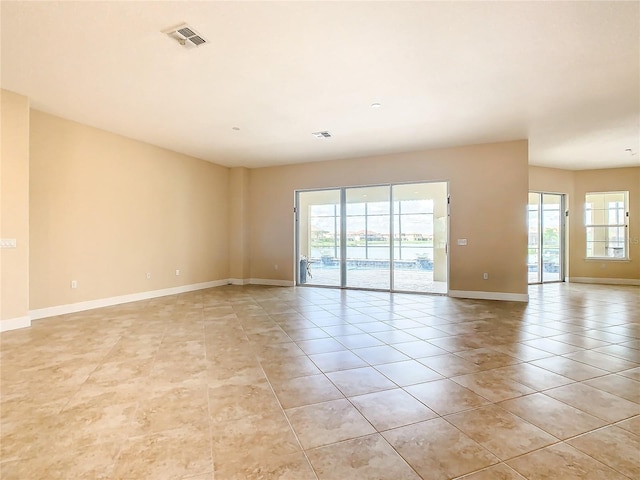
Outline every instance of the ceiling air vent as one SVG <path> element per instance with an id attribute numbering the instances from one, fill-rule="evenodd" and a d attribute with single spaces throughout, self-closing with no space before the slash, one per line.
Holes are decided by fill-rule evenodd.
<path id="1" fill-rule="evenodd" d="M 317 138 L 330 138 L 333 136 L 327 131 L 318 131 L 320 132 L 315 132 L 311 134 Z"/>
<path id="2" fill-rule="evenodd" d="M 197 47 L 205 44 L 209 42 L 193 28 L 185 24 L 180 25 L 163 31 L 165 34 L 179 42 L 183 47 L 190 48 Z"/>

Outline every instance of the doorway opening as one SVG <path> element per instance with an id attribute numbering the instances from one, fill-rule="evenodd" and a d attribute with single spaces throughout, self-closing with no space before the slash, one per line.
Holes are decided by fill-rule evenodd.
<path id="1" fill-rule="evenodd" d="M 448 262 L 447 253 L 448 231 L 448 182 L 421 183 L 365 186 L 318 190 L 296 191 L 296 251 L 298 260 L 296 264 L 296 284 L 301 285 L 444 294 L 448 292 Z"/>
<path id="2" fill-rule="evenodd" d="M 564 281 L 565 249 L 565 195 L 561 194 L 537 192 L 530 192 L 528 204 L 528 280 L 529 284 L 541 283 L 560 282 Z"/>

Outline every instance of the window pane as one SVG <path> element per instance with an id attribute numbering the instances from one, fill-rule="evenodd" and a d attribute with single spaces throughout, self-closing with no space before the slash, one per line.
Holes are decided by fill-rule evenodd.
<path id="1" fill-rule="evenodd" d="M 347 216 L 356 215 L 364 215 L 365 213 L 365 203 L 347 203 L 346 208 L 346 212 Z"/>
<path id="2" fill-rule="evenodd" d="M 586 194 L 585 200 L 586 246 L 587 257 L 617 258 L 627 258 L 627 248 L 626 227 L 628 219 L 626 216 L 628 192 L 594 192 Z"/>
<path id="3" fill-rule="evenodd" d="M 412 213 L 433 213 L 433 200 L 403 200 L 401 207 L 401 213 L 405 214 Z"/>
<path id="4" fill-rule="evenodd" d="M 330 204 L 328 205 L 311 205 L 309 209 L 310 209 L 310 215 L 315 217 L 320 216 L 335 216 L 335 205 Z"/>

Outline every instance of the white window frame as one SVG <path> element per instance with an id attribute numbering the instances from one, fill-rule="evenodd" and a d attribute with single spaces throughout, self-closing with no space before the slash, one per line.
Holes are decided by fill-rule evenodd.
<path id="1" fill-rule="evenodd" d="M 622 261 L 629 261 L 629 191 L 604 191 L 602 192 L 587 192 L 585 195 L 584 214 L 585 226 L 585 257 L 587 260 Z M 604 229 L 605 239 L 605 249 L 618 247 L 608 247 L 608 236 L 609 228 L 615 228 L 622 229 L 623 233 L 623 239 L 615 240 L 616 245 L 622 243 L 624 251 L 622 256 L 606 255 L 605 256 L 589 254 L 590 243 L 595 243 L 593 240 L 589 241 L 588 233 L 590 228 Z M 619 206 L 610 207 L 610 205 L 600 209 L 594 209 L 590 208 L 592 204 L 589 200 L 589 196 L 594 196 L 597 195 L 623 195 L 622 215 L 622 219 L 618 213 L 612 212 L 612 210 L 620 210 Z M 604 223 L 595 223 L 592 212 L 599 210 L 604 212 Z M 615 220 L 611 220 L 611 213 L 615 213 Z"/>

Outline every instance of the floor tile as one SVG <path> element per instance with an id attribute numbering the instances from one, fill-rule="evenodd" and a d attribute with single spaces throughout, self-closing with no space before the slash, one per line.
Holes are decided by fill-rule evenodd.
<path id="1" fill-rule="evenodd" d="M 582 349 L 579 347 L 547 338 L 538 338 L 540 339 L 527 340 L 522 342 L 523 344 L 557 355 L 561 355 L 579 351 Z"/>
<path id="2" fill-rule="evenodd" d="M 358 368 L 327 373 L 327 376 L 340 390 L 346 397 L 394 388 L 397 386 L 386 377 L 372 367 Z"/>
<path id="3" fill-rule="evenodd" d="M 416 359 L 438 355 L 448 354 L 448 352 L 425 341 L 421 340 L 415 340 L 417 341 L 403 342 L 393 344 L 393 347 L 408 356 Z"/>
<path id="4" fill-rule="evenodd" d="M 360 480 L 365 479 L 392 480 L 420 480 L 420 478 L 406 462 L 380 435 L 376 434 L 342 442 L 310 450 L 307 454 L 320 480 Z"/>
<path id="5" fill-rule="evenodd" d="M 495 405 L 489 405 L 477 409 L 450 415 L 446 419 L 503 461 L 557 442 L 559 440 L 544 431 Z"/>
<path id="6" fill-rule="evenodd" d="M 570 440 L 567 443 L 598 460 L 608 466 L 626 475 L 631 478 L 640 478 L 640 437 L 621 428 L 614 426 L 610 426 L 599 430 L 585 434 Z"/>
<path id="7" fill-rule="evenodd" d="M 640 415 L 636 416 L 620 422 L 615 425 L 619 427 L 637 435 L 640 436 Z"/>
<path id="8" fill-rule="evenodd" d="M 370 423 L 379 431 L 387 430 L 393 428 L 419 422 L 433 418 L 438 415 L 413 397 L 401 389 L 393 389 L 348 398 L 351 402 Z"/>
<path id="9" fill-rule="evenodd" d="M 419 358 L 418 361 L 446 377 L 450 377 L 473 373 L 480 371 L 480 367 L 473 363 L 451 353 L 443 355 L 431 356 L 424 358 Z"/>
<path id="10" fill-rule="evenodd" d="M 245 416 L 259 414 L 266 411 L 278 411 L 279 407 L 277 400 L 268 382 L 265 380 L 249 384 L 243 384 L 239 385 L 229 384 L 217 387 L 209 388 L 208 393 L 209 404 L 208 409 L 214 424 L 236 419 Z M 180 405 L 175 402 L 170 406 L 180 408 Z"/>
<path id="11" fill-rule="evenodd" d="M 273 387 L 282 406 L 284 409 L 343 398 L 343 395 L 325 375 L 313 375 L 311 376 L 299 377 L 278 382 L 273 382 Z"/>
<path id="12" fill-rule="evenodd" d="M 209 472 L 213 470 L 210 441 L 208 428 L 201 430 L 190 428 L 182 428 L 140 437 L 132 437 L 123 446 L 110 478 L 177 478 Z"/>
<path id="13" fill-rule="evenodd" d="M 354 353 L 367 362 L 372 365 L 394 362 L 398 361 L 409 360 L 409 357 L 390 346 L 378 346 L 376 347 L 361 348 L 353 350 Z"/>
<path id="14" fill-rule="evenodd" d="M 460 376 L 451 378 L 453 381 L 473 391 L 479 395 L 493 402 L 497 402 L 511 398 L 533 393 L 534 390 L 524 385 L 509 379 L 497 371 L 487 371 Z"/>
<path id="15" fill-rule="evenodd" d="M 578 362 L 568 358 L 559 356 L 556 356 L 530 362 L 531 364 L 558 374 L 576 381 L 580 381 L 608 374 L 608 371 Z"/>
<path id="16" fill-rule="evenodd" d="M 522 361 L 530 361 L 548 357 L 554 355 L 550 353 L 518 342 L 506 344 L 492 345 L 491 349 L 508 355 Z"/>
<path id="17" fill-rule="evenodd" d="M 502 462 L 501 464 L 489 467 L 483 470 L 459 478 L 459 480 L 527 480 L 514 470 Z"/>
<path id="18" fill-rule="evenodd" d="M 431 480 L 450 479 L 498 463 L 498 459 L 484 448 L 447 422 L 442 419 L 438 418 L 388 431 L 381 433 L 387 440 L 416 471 L 420 475 Z"/>
<path id="19" fill-rule="evenodd" d="M 541 393 L 533 394 L 500 402 L 499 406 L 512 413 L 522 418 L 560 439 L 565 439 L 602 427 L 608 423 L 604 420 L 593 416 L 585 412 Z"/>
<path id="20" fill-rule="evenodd" d="M 281 456 L 301 451 L 300 446 L 284 414 L 280 411 L 247 416 L 221 423 L 212 428 L 213 451 L 214 459 L 222 458 L 229 459 L 239 456 L 244 456 L 248 451 L 257 456 Z"/>
<path id="21" fill-rule="evenodd" d="M 336 340 L 349 349 L 370 347 L 375 346 L 379 346 L 385 343 L 371 335 L 364 333 L 360 333 L 360 334 L 335 337 Z"/>
<path id="22" fill-rule="evenodd" d="M 629 347 L 624 345 L 617 344 L 615 345 L 609 345 L 593 349 L 596 352 L 601 353 L 627 360 L 636 364 L 640 364 L 640 350 L 636 348 Z"/>
<path id="23" fill-rule="evenodd" d="M 456 353 L 456 355 L 478 366 L 480 370 L 487 370 L 506 366 L 520 363 L 521 361 L 509 355 L 486 348 L 480 348 Z"/>
<path id="24" fill-rule="evenodd" d="M 348 400 L 344 399 L 293 408 L 285 411 L 304 448 L 308 449 L 330 444 L 374 433 L 374 429 L 371 425 Z"/>
<path id="25" fill-rule="evenodd" d="M 618 372 L 618 374 L 635 380 L 640 382 L 640 367 L 636 367 L 631 369 Z"/>
<path id="26" fill-rule="evenodd" d="M 449 379 L 444 379 L 406 387 L 405 390 L 440 415 L 446 415 L 486 405 L 489 401 L 470 390 Z"/>
<path id="27" fill-rule="evenodd" d="M 342 351 L 325 353 L 310 355 L 309 358 L 316 364 L 318 368 L 324 372 L 330 372 L 349 369 L 359 367 L 368 366 L 368 363 L 350 351 Z"/>
<path id="28" fill-rule="evenodd" d="M 501 373 L 515 381 L 538 391 L 549 389 L 575 382 L 573 380 L 528 363 L 519 364 L 496 369 L 495 372 Z"/>
<path id="29" fill-rule="evenodd" d="M 585 381 L 584 383 L 588 385 L 618 396 L 620 397 L 640 404 L 640 382 L 634 380 L 617 374 L 612 374 Z"/>
<path id="30" fill-rule="evenodd" d="M 300 341 L 296 342 L 299 347 L 308 355 L 338 351 L 347 349 L 339 342 L 332 338 L 327 338 L 325 339 L 319 339 Z"/>
<path id="31" fill-rule="evenodd" d="M 418 362 L 414 360 L 404 361 L 378 365 L 375 368 L 398 385 L 405 386 L 444 378 L 441 375 Z"/>
<path id="32" fill-rule="evenodd" d="M 597 417 L 611 422 L 615 422 L 621 420 L 640 414 L 640 405 L 622 398 L 584 384 L 572 384 L 545 391 L 545 394 L 577 408 Z"/>
<path id="33" fill-rule="evenodd" d="M 321 373 L 314 363 L 307 357 L 303 356 L 304 357 L 292 357 L 284 359 L 267 361 L 262 362 L 262 366 L 267 377 L 271 381 L 276 381 L 304 376 L 314 375 Z"/>
<path id="34" fill-rule="evenodd" d="M 372 336 L 385 343 L 390 345 L 394 345 L 400 343 L 404 343 L 419 340 L 414 336 L 401 330 L 395 329 L 396 330 L 380 332 L 372 333 Z"/>
<path id="35" fill-rule="evenodd" d="M 325 331 L 318 327 L 313 328 L 295 329 L 289 329 L 285 331 L 292 341 L 300 341 L 317 339 L 322 338 L 328 338 L 330 335 Z"/>
<path id="36" fill-rule="evenodd" d="M 225 286 L 39 320 L 28 329 L 5 332 L 0 336 L 0 453 L 3 479 L 152 478 L 191 480 L 235 479 L 419 478 L 409 461 L 424 478 L 514 480 L 639 478 L 635 456 L 640 428 L 640 345 L 637 321 L 640 305 L 637 287 L 561 283 L 529 287 L 529 304 L 367 291 L 255 286 Z M 519 455 L 524 451 L 548 440 L 541 431 L 563 441 Z M 317 452 L 316 473 L 308 460 Z M 385 345 L 361 347 L 374 341 Z M 350 395 L 346 397 L 329 377 Z"/>
<path id="37" fill-rule="evenodd" d="M 214 462 L 215 472 L 213 479 L 236 480 L 278 480 L 282 479 L 301 480 L 315 480 L 316 477 L 305 455 L 301 452 L 284 455 L 272 455 L 257 457 L 249 455 L 245 456 L 217 457 Z"/>
<path id="38" fill-rule="evenodd" d="M 507 462 L 507 464 L 528 479 L 594 480 L 628 480 L 628 478 L 567 444 L 557 444 L 552 446 L 533 452 Z"/>
<path id="39" fill-rule="evenodd" d="M 637 367 L 638 364 L 627 360 L 591 350 L 586 350 L 565 355 L 565 357 L 576 361 L 590 365 L 597 368 L 606 370 L 609 372 L 616 372 Z"/>

